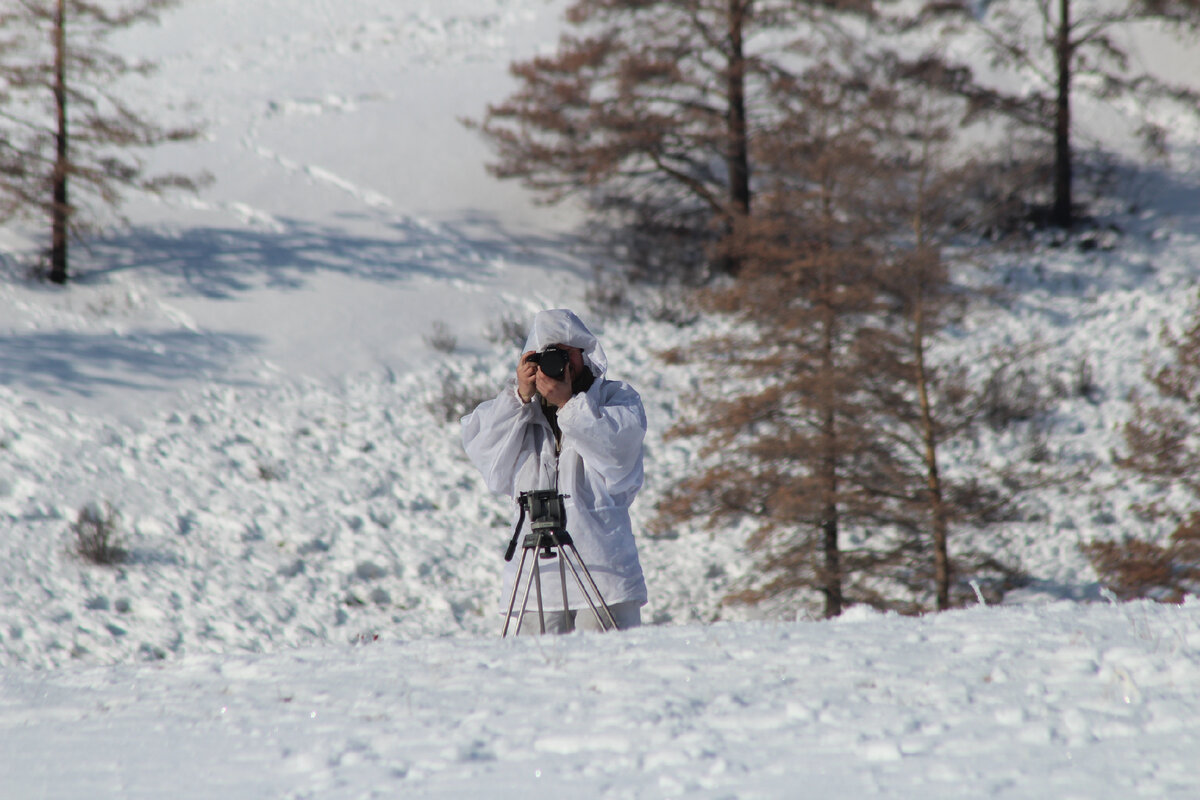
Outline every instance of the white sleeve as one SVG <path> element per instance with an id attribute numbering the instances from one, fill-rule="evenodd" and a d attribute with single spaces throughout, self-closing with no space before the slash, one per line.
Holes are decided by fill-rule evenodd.
<path id="1" fill-rule="evenodd" d="M 647 426 L 644 408 L 637 391 L 626 384 L 608 382 L 608 388 L 615 389 L 604 399 L 599 392 L 576 393 L 558 412 L 558 421 L 565 441 L 568 437 L 588 468 L 601 476 L 612 495 L 635 492 L 641 487 L 643 479 L 643 442 Z"/>
<path id="2" fill-rule="evenodd" d="M 525 461 L 537 457 L 535 425 L 530 424 L 539 410 L 535 402 L 523 403 L 517 394 L 515 387 L 508 387 L 493 399 L 480 404 L 472 413 L 461 419 L 463 444 L 468 456 L 482 474 L 490 491 L 516 496 L 516 477 Z"/>

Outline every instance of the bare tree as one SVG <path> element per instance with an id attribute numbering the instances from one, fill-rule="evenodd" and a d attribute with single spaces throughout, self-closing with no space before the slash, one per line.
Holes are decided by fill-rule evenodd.
<path id="1" fill-rule="evenodd" d="M 50 280 L 65 284 L 69 276 L 68 242 L 83 226 L 85 210 L 116 209 L 128 190 L 159 192 L 173 188 L 194 189 L 202 178 L 171 173 L 147 176 L 137 152 L 165 143 L 193 138 L 199 134 L 194 127 L 162 127 L 140 114 L 117 92 L 120 79 L 130 75 L 148 75 L 154 66 L 132 59 L 107 47 L 106 40 L 118 31 L 137 24 L 156 21 L 160 12 L 177 4 L 178 0 L 143 0 L 122 4 L 90 2 L 83 0 L 15 0 L 11 10 L 0 16 L 0 27 L 6 47 L 0 54 L 0 72 L 9 87 L 9 100 L 0 110 L 1 138 L 21 167 L 4 171 L 6 194 L 25 214 L 38 210 L 50 219 Z"/>
<path id="2" fill-rule="evenodd" d="M 505 102 L 490 106 L 478 126 L 498 150 L 492 173 L 502 178 L 518 178 L 551 203 L 571 194 L 638 224 L 652 236 L 711 243 L 731 232 L 736 219 L 750 213 L 753 201 L 753 140 L 763 115 L 760 100 L 766 83 L 782 71 L 782 46 L 807 29 L 831 36 L 840 13 L 869 13 L 867 0 L 575 0 L 566 17 L 577 33 L 562 37 L 556 54 L 514 64 L 510 69 L 521 85 Z M 719 270 L 735 274 L 740 267 L 736 254 L 726 250 L 716 259 Z"/>
<path id="3" fill-rule="evenodd" d="M 1200 26 L 1200 3 L 1195 0 L 1135 0 L 1126 3 L 1107 0 L 993 0 L 981 3 L 954 0 L 928 3 L 915 22 L 922 27 L 952 21 L 951 27 L 942 29 L 943 35 L 964 30 L 983 36 L 993 65 L 1035 76 L 1035 84 L 1008 91 L 980 82 L 970 64 L 960 63 L 928 73 L 941 84 L 972 99 L 975 111 L 997 112 L 1046 134 L 1054 145 L 1053 198 L 1047 217 L 1049 224 L 1069 228 L 1075 220 L 1073 141 L 1078 132 L 1073 110 L 1075 93 L 1087 92 L 1101 100 L 1169 98 L 1195 110 L 1200 104 L 1200 94 L 1180 81 L 1161 78 L 1135 66 L 1126 34 L 1135 26 L 1161 26 L 1185 41 L 1194 41 Z M 1148 122 L 1141 129 L 1148 142 L 1160 144 L 1166 132 Z M 941 62 L 942 56 L 927 54 L 920 63 Z"/>
<path id="4" fill-rule="evenodd" d="M 877 423 L 876 404 L 867 389 L 867 377 L 878 372 L 890 341 L 879 324 L 886 305 L 881 295 L 878 218 L 864 207 L 877 172 L 870 125 L 862 124 L 873 100 L 856 84 L 821 68 L 799 78 L 781 80 L 776 87 L 781 109 L 778 124 L 759 139 L 763 172 L 754 215 L 742 218 L 724 247 L 736 251 L 744 267 L 736 283 L 704 293 L 707 307 L 741 320 L 732 333 L 703 343 L 696 354 L 721 372 L 698 418 L 676 432 L 703 437 L 708 455 L 719 454 L 709 467 L 677 484 L 659 507 L 661 527 L 699 516 L 713 527 L 731 519 L 750 519 L 755 528 L 748 545 L 759 554 L 764 580 L 733 597 L 748 602 L 809 590 L 821 595 L 823 614 L 835 617 L 850 603 L 887 604 L 870 580 L 902 556 L 904 540 L 849 546 L 846 531 L 867 532 L 890 516 L 895 497 L 873 490 L 899 469 Z"/>

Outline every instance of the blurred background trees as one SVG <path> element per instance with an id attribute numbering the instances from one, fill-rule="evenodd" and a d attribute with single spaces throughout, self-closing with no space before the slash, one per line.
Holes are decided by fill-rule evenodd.
<path id="1" fill-rule="evenodd" d="M 1073 113 L 1079 94 L 1122 111 L 1113 118 L 1132 117 L 1147 149 L 1160 149 L 1168 132 L 1146 115 L 1146 102 L 1165 98 L 1195 109 L 1200 108 L 1200 95 L 1186 85 L 1192 76 L 1158 75 L 1135 56 L 1135 39 L 1141 27 L 1169 31 L 1182 42 L 1193 40 L 1200 27 L 1200 3 L 1195 0 L 1136 0 L 1127 3 L 1108 0 L 953 0 L 927 4 L 910 23 L 910 30 L 937 31 L 936 43 L 913 62 L 926 66 L 936 62 L 940 68 L 925 72 L 931 87 L 957 92 L 972 102 L 972 113 L 1003 117 L 1036 134 L 1051 147 L 1052 157 L 1048 203 L 1038 203 L 1040 215 L 1051 225 L 1070 228 L 1079 213 L 1076 196 L 1076 139 L 1089 137 L 1086 125 L 1080 125 Z M 982 43 L 994 74 L 985 77 L 963 57 L 949 57 L 947 42 L 965 36 Z M 1130 107 L 1141 113 L 1128 114 Z"/>
<path id="2" fill-rule="evenodd" d="M 1120 541 L 1097 541 L 1082 546 L 1097 572 L 1117 595 L 1124 599 L 1147 597 L 1179 603 L 1186 594 L 1200 592 L 1200 420 L 1196 412 L 1200 405 L 1200 302 L 1195 303 L 1185 330 L 1177 332 L 1164 328 L 1162 335 L 1170 356 L 1167 364 L 1147 370 L 1147 380 L 1154 394 L 1135 398 L 1133 418 L 1123 428 L 1125 451 L 1118 462 L 1134 477 L 1158 485 L 1161 500 L 1142 505 L 1141 510 L 1149 525 L 1164 522 L 1171 531 L 1165 544 L 1146 536 L 1130 536 Z"/>
<path id="3" fill-rule="evenodd" d="M 637 279 L 660 281 L 674 279 L 702 280 L 713 273 L 736 275 L 741 266 L 737 252 L 717 246 L 753 208 L 756 135 L 771 124 L 772 109 L 764 102 L 768 86 L 795 67 L 797 46 L 816 53 L 849 41 L 848 20 L 872 16 L 871 3 L 862 0 L 576 0 L 566 14 L 573 33 L 563 37 L 555 54 L 511 65 L 519 88 L 503 102 L 489 106 L 482 120 L 475 123 L 496 148 L 495 176 L 519 179 L 551 202 L 575 195 L 609 223 L 607 229 Z"/>
<path id="4" fill-rule="evenodd" d="M 65 284 L 70 276 L 69 243 L 99 214 L 116 210 L 128 191 L 162 192 L 171 189 L 194 189 L 203 177 L 168 173 L 147 176 L 138 153 L 164 143 L 197 137 L 197 128 L 164 126 L 131 105 L 117 89 L 122 77 L 150 74 L 154 65 L 127 58 L 107 42 L 112 35 L 130 26 L 156 21 L 159 13 L 179 0 L 143 0 L 121 3 L 98 3 L 81 0 L 8 0 L 0 14 L 0 211 L 27 217 L 41 214 L 48 224 L 48 279 Z"/>

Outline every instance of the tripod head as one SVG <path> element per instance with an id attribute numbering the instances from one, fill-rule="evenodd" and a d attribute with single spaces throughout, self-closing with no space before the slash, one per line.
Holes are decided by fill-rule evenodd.
<path id="1" fill-rule="evenodd" d="M 535 490 L 521 493 L 518 500 L 529 517 L 531 530 L 535 532 L 550 531 L 565 531 L 566 525 L 565 495 L 560 494 L 555 490 Z"/>
<path id="2" fill-rule="evenodd" d="M 551 559 L 555 557 L 554 548 L 556 544 L 566 543 L 571 541 L 566 529 L 565 497 L 554 490 L 536 490 L 529 492 L 523 492 L 519 498 L 523 512 L 527 512 L 530 519 L 530 533 L 526 536 L 523 546 L 530 549 L 542 548 L 541 559 Z"/>
<path id="3" fill-rule="evenodd" d="M 518 538 L 526 516 L 530 518 L 531 533 L 527 535 L 523 547 L 528 548 L 544 547 L 542 558 L 553 558 L 554 554 L 552 548 L 556 540 L 564 544 L 571 542 L 566 527 L 565 495 L 560 494 L 555 490 L 533 490 L 520 493 L 518 499 L 520 514 L 516 527 L 505 554 L 505 561 L 511 561 L 516 549 Z"/>

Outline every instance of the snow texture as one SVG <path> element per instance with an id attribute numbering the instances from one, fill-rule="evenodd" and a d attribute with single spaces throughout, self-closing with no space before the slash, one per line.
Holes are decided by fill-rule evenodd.
<path id="1" fill-rule="evenodd" d="M 1160 328 L 1181 326 L 1196 300 L 1200 241 L 1200 132 L 1193 118 L 1156 110 L 1177 144 L 1169 159 L 1126 180 L 1136 209 L 1113 209 L 1088 241 L 1046 239 L 986 266 L 1009 291 L 952 333 L 942 347 L 988 370 L 985 354 L 998 344 L 1041 344 L 1032 366 L 1054 409 L 1048 426 L 981 435 L 960 462 L 1003 464 L 1041 446 L 1066 468 L 1087 468 L 1086 484 L 1028 496 L 1021 519 L 971 543 L 1015 558 L 1034 580 L 1002 604 L 912 619 L 853 609 L 834 622 L 817 621 L 799 607 L 725 607 L 719 601 L 752 567 L 737 530 L 639 539 L 650 597 L 643 629 L 618 634 L 499 640 L 500 563 L 514 517 L 510 501 L 490 495 L 461 450 L 455 412 L 460 399 L 490 397 L 511 376 L 521 343 L 511 333 L 542 307 L 575 307 L 602 339 L 613 377 L 636 386 L 649 414 L 645 487 L 632 512 L 640 532 L 663 489 L 697 463 L 691 444 L 663 437 L 698 385 L 698 372 L 655 357 L 716 325 L 598 318 L 584 304 L 591 266 L 571 237 L 579 209 L 538 207 L 519 187 L 488 178 L 486 144 L 459 123 L 512 89 L 506 64 L 554 48 L 564 0 L 204 0 L 165 13 L 161 25 L 123 33 L 120 46 L 161 62 L 157 76 L 129 81 L 128 95 L 169 116 L 206 122 L 205 138 L 147 154 L 150 168 L 211 172 L 216 180 L 196 196 L 135 200 L 125 209 L 132 224 L 73 252 L 79 281 L 64 291 L 26 279 L 24 263 L 43 235 L 32 227 L 0 228 L 0 581 L 0 793 L 5 798 L 697 797 L 702 798 L 1200 798 L 1200 604 L 1109 603 L 1077 545 L 1126 535 L 1163 536 L 1131 508 L 1136 501 L 1181 499 L 1130 479 L 1111 464 L 1145 364 L 1164 359 Z M 76 555 L 71 527 L 81 507 L 108 502 L 118 513 L 124 563 L 99 568 Z M 1175 53 L 1149 42 L 1141 58 L 1195 76 L 1196 51 Z"/>

